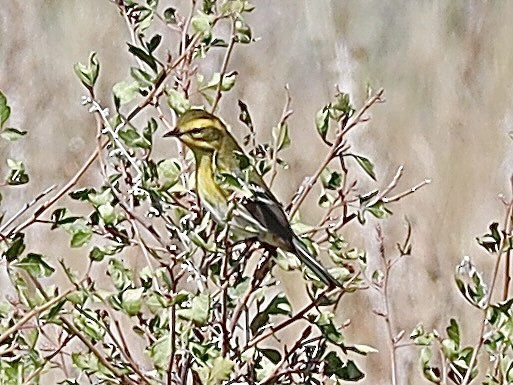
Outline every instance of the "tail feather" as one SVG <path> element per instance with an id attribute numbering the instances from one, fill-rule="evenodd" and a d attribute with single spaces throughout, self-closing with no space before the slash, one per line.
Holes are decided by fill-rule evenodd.
<path id="1" fill-rule="evenodd" d="M 335 286 L 342 287 L 341 283 L 332 276 L 320 263 L 315 257 L 311 255 L 306 246 L 298 237 L 294 237 L 292 242 L 295 249 L 295 253 L 302 263 L 303 263 L 326 285 L 331 287 Z"/>

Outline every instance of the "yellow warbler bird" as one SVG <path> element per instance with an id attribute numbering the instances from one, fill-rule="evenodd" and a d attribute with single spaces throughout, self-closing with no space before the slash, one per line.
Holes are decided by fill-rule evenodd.
<path id="1" fill-rule="evenodd" d="M 325 284 L 331 287 L 341 285 L 309 252 L 305 245 L 293 231 L 281 206 L 254 167 L 251 166 L 244 152 L 219 118 L 212 114 L 200 109 L 190 109 L 178 119 L 176 128 L 163 136 L 177 137 L 194 152 L 196 167 L 196 188 L 201 202 L 212 215 L 216 222 L 229 225 L 233 234 L 243 239 L 255 238 L 262 243 L 293 253 Z"/>

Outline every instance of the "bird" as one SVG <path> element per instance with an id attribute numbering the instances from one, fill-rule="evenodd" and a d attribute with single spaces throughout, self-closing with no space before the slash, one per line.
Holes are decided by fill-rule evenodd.
<path id="1" fill-rule="evenodd" d="M 257 239 L 261 244 L 292 253 L 328 287 L 341 287 L 341 283 L 309 252 L 306 246 L 293 231 L 281 205 L 272 193 L 261 176 L 249 161 L 247 156 L 220 118 L 202 109 L 194 108 L 186 111 L 178 117 L 175 127 L 163 136 L 177 138 L 193 152 L 196 166 L 196 191 L 201 203 L 218 224 L 229 224 L 231 232 L 241 239 Z"/>

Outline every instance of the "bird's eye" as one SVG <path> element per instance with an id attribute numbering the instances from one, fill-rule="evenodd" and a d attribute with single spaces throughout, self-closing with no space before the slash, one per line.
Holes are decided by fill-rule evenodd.
<path id="1" fill-rule="evenodd" d="M 202 136 L 202 129 L 200 128 L 196 128 L 192 130 L 188 133 L 192 136 L 196 138 L 198 138 Z"/>
<path id="2" fill-rule="evenodd" d="M 219 137 L 219 133 L 217 129 L 213 127 L 203 127 L 199 128 L 196 128 L 189 131 L 188 134 L 192 136 L 193 138 L 208 141 L 217 140 Z"/>

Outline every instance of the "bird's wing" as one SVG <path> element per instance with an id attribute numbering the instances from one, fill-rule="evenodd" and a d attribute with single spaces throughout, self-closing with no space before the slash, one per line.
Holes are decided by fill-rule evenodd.
<path id="1" fill-rule="evenodd" d="M 215 173 L 220 185 L 227 193 L 229 203 L 234 209 L 232 222 L 252 227 L 258 239 L 272 246 L 278 247 L 286 251 L 293 251 L 294 247 L 292 241 L 294 237 L 287 218 L 280 204 L 267 187 L 262 179 L 251 166 L 244 169 L 228 164 L 226 157 L 221 160 L 216 159 L 215 164 L 217 165 Z"/>

